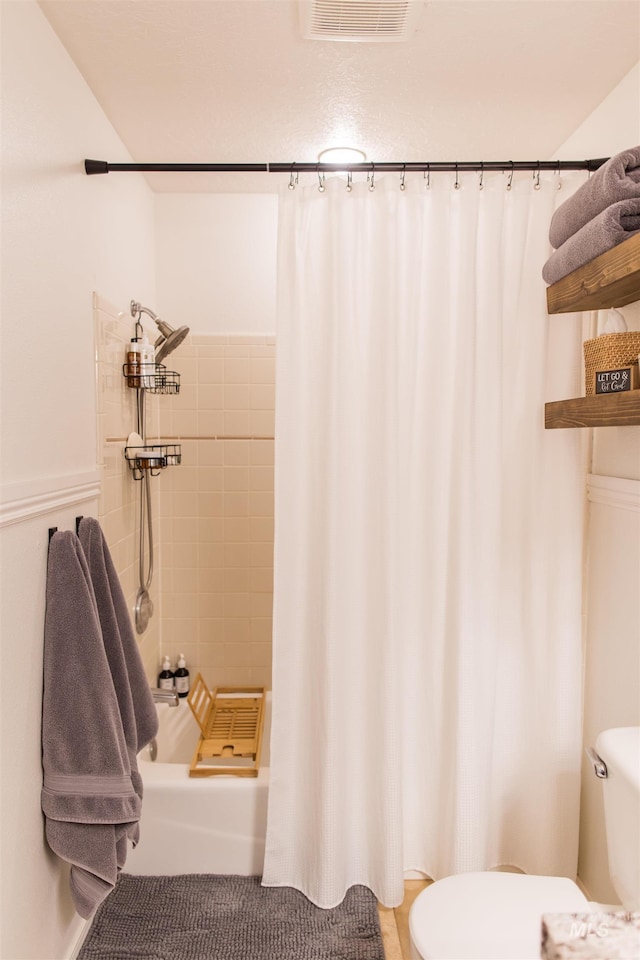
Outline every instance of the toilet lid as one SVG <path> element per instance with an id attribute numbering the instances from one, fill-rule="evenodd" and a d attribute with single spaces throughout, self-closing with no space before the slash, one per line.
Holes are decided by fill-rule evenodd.
<path id="1" fill-rule="evenodd" d="M 483 872 L 456 875 L 436 882 L 428 887 L 416 898 L 410 912 L 410 929 L 413 942 L 424 960 L 539 960 L 541 953 L 541 918 L 543 913 L 564 912 L 589 912 L 588 902 L 575 884 L 567 878 L 534 876 L 509 873 Z"/>

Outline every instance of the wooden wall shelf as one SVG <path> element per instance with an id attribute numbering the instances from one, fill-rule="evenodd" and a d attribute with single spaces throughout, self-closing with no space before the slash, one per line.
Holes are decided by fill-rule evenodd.
<path id="1" fill-rule="evenodd" d="M 616 306 L 623 306 L 640 299 L 640 234 L 639 232 L 547 288 L 547 298 L 548 314 L 554 314 L 604 309 Z"/>
<path id="2" fill-rule="evenodd" d="M 549 402 L 545 404 L 545 429 L 561 428 L 573 428 L 640 425 L 640 389 L 614 395 L 600 395 Z"/>
<path id="3" fill-rule="evenodd" d="M 625 305 L 640 300 L 640 234 L 639 232 L 547 288 L 548 314 L 554 314 L 604 309 Z M 545 425 L 546 429 L 565 428 L 640 425 L 640 389 L 614 395 L 600 395 L 556 401 L 545 404 Z"/>

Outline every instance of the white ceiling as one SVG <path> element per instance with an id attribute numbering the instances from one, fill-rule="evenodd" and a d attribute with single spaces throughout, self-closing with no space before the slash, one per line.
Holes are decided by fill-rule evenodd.
<path id="1" fill-rule="evenodd" d="M 405 43 L 358 43 L 303 40 L 298 29 L 298 0 L 42 0 L 39 4 L 136 162 L 315 162 L 321 148 L 345 144 L 361 147 L 372 161 L 547 160 L 640 58 L 640 4 L 635 0 L 439 0 L 423 3 L 416 33 Z M 148 174 L 154 191 L 224 192 L 277 190 L 282 177 L 272 174 Z M 116 163 L 122 157 L 92 157 Z"/>

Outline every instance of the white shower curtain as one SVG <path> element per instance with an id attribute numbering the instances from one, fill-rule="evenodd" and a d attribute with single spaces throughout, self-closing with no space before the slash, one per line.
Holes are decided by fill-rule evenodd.
<path id="1" fill-rule="evenodd" d="M 341 179 L 282 193 L 279 224 L 276 417 L 276 510 L 272 758 L 264 884 L 295 886 L 321 907 L 335 906 L 353 883 L 365 884 L 389 907 L 402 902 L 404 870 L 416 870 L 433 877 L 509 864 L 530 873 L 576 875 L 581 727 L 581 582 L 584 469 L 580 431 L 544 431 L 544 400 L 581 394 L 580 318 L 547 318 L 541 268 L 549 253 L 547 230 L 554 207 L 568 195 L 551 175 L 535 191 L 530 173 L 512 181 L 500 174 L 486 179 L 482 191 L 471 174 L 454 190 L 452 175 L 408 179 L 404 192 L 394 177 L 347 191 Z"/>

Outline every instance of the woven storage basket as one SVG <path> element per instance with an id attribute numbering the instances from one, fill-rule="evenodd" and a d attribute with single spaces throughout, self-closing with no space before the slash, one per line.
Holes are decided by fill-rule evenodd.
<path id="1" fill-rule="evenodd" d="M 595 396 L 595 375 L 597 371 L 612 370 L 637 363 L 640 352 L 640 331 L 628 331 L 630 332 L 605 334 L 584 342 L 585 372 L 585 396 Z"/>

